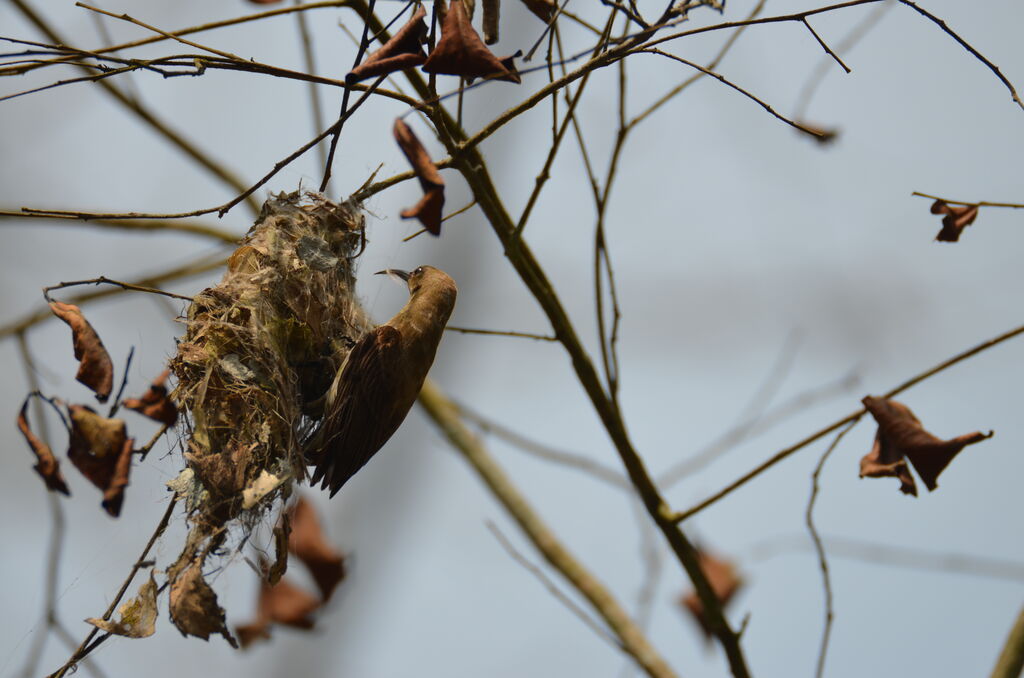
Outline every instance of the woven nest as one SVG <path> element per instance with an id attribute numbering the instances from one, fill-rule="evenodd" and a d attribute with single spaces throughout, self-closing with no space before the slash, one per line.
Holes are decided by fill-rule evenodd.
<path id="1" fill-rule="evenodd" d="M 192 527 L 184 551 L 167 573 L 172 584 L 171 616 L 182 632 L 205 637 L 212 631 L 229 635 L 223 625 L 223 611 L 216 607 L 215 597 L 202 615 L 190 613 L 213 595 L 199 573 L 206 555 L 222 543 L 229 527 L 240 526 L 246 537 L 277 497 L 287 497 L 294 482 L 306 477 L 302 443 L 320 423 L 322 399 L 353 344 L 367 330 L 368 322 L 354 295 L 354 260 L 362 251 L 364 220 L 357 204 L 335 204 L 318 195 L 293 193 L 276 195 L 265 203 L 259 219 L 230 258 L 222 282 L 196 295 L 188 313 L 187 330 L 170 365 L 178 380 L 173 396 L 183 410 L 191 414 L 185 452 L 186 470 L 170 485 L 186 503 Z M 177 615 L 174 592 L 175 582 L 180 582 Z M 220 625 L 208 616 L 210 612 L 219 612 Z"/>

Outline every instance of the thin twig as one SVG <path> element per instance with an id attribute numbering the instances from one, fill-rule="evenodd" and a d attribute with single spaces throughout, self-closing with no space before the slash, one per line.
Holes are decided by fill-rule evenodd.
<path id="1" fill-rule="evenodd" d="M 793 416 L 805 412 L 807 408 L 827 398 L 848 393 L 860 383 L 858 374 L 852 371 L 839 379 L 801 392 L 754 419 L 747 420 L 726 431 L 699 451 L 667 469 L 656 477 L 660 486 L 667 488 L 702 469 L 714 460 L 745 440 L 764 432 Z"/>
<path id="2" fill-rule="evenodd" d="M 0 217 L 48 219 L 54 221 L 54 226 L 62 226 L 78 228 L 85 226 L 92 226 L 119 230 L 149 232 L 161 231 L 178 232 L 201 236 L 229 244 L 236 244 L 241 236 L 210 225 L 180 221 L 146 221 L 94 219 L 82 224 L 78 218 L 73 216 L 60 216 L 53 214 L 33 214 L 15 210 L 0 210 Z M 0 225 L 21 226 L 15 222 L 0 219 Z"/>
<path id="3" fill-rule="evenodd" d="M 123 106 L 152 128 L 156 133 L 172 143 L 216 177 L 236 191 L 244 190 L 244 184 L 232 173 L 198 148 L 139 102 L 133 100 L 112 84 L 102 79 L 98 84 L 109 94 L 119 101 Z M 69 44 L 24 0 L 11 0 L 12 4 L 52 42 L 58 44 Z M 259 207 L 254 200 L 247 203 L 254 214 L 259 214 Z"/>
<path id="4" fill-rule="evenodd" d="M 848 52 L 874 28 L 888 11 L 896 4 L 894 0 L 884 0 L 876 6 L 867 15 L 854 25 L 838 44 L 834 51 L 838 54 Z M 826 54 L 820 60 L 801 88 L 794 111 L 794 118 L 803 120 L 809 107 L 812 97 L 831 70 L 832 59 Z"/>
<path id="5" fill-rule="evenodd" d="M 806 17 L 802 18 L 803 24 L 827 54 L 833 58 L 844 70 L 848 74 L 852 72 L 851 70 L 820 36 L 809 23 Z"/>
<path id="6" fill-rule="evenodd" d="M 476 204 L 475 200 L 471 200 L 467 205 L 445 216 L 441 220 L 442 224 L 453 218 L 462 214 L 473 208 Z M 429 231 L 428 229 L 424 228 L 402 239 L 402 242 L 407 242 L 420 235 Z"/>
<path id="7" fill-rule="evenodd" d="M 1002 73 L 999 68 L 955 32 L 941 19 L 929 12 L 910 0 L 899 0 L 899 2 L 911 8 L 937 25 L 944 32 L 952 38 L 961 46 L 990 69 L 1009 91 L 1013 99 L 1022 110 L 1024 110 L 1024 104 L 1011 83 Z"/>
<path id="8" fill-rule="evenodd" d="M 816 678 L 822 678 L 834 619 L 834 600 L 830 574 L 825 548 L 814 523 L 813 512 L 819 494 L 821 474 L 828 459 L 848 432 L 852 429 L 856 421 L 849 423 L 845 429 L 840 430 L 819 460 L 811 477 L 812 487 L 805 513 L 805 521 L 816 552 L 822 577 L 824 596 L 824 622 L 815 673 Z"/>
<path id="9" fill-rule="evenodd" d="M 196 275 L 202 274 L 221 267 L 226 263 L 226 258 L 220 257 L 212 259 L 205 257 L 198 260 L 137 280 L 132 284 L 144 287 L 154 287 L 162 283 L 169 282 Z M 23 331 L 43 321 L 54 317 L 49 308 L 42 308 L 29 313 L 19 319 L 0 326 L 0 338 Z M 109 287 L 74 296 L 67 299 L 67 303 L 78 305 L 117 294 L 124 293 L 125 289 L 118 287 Z"/>
<path id="10" fill-rule="evenodd" d="M 308 25 L 305 12 L 296 12 L 295 18 L 304 60 L 305 71 L 310 74 L 316 75 L 316 65 L 313 38 Z M 311 121 L 314 132 L 324 128 L 323 116 L 318 87 L 315 83 L 309 82 L 309 88 Z M 324 165 L 326 161 L 326 151 L 321 143 L 317 147 L 320 165 Z M 301 5 L 301 0 L 295 0 L 295 6 Z"/>
<path id="11" fill-rule="evenodd" d="M 452 331 L 467 334 L 473 334 L 495 336 L 504 336 L 524 338 L 543 341 L 556 342 L 557 338 L 549 335 L 545 335 L 514 331 L 504 331 L 469 328 L 454 326 L 449 325 L 445 327 L 445 331 Z"/>
<path id="12" fill-rule="evenodd" d="M 823 542 L 831 558 L 849 559 L 868 564 L 991 578 L 1024 583 L 1024 562 L 982 557 L 978 555 L 890 545 L 855 538 L 832 536 L 823 536 Z M 792 551 L 814 552 L 814 546 L 804 534 L 770 538 L 755 544 L 748 549 L 748 558 L 761 561 Z"/>
<path id="13" fill-rule="evenodd" d="M 914 191 L 912 195 L 926 198 L 934 200 L 940 200 L 948 204 L 966 206 L 995 207 L 1017 209 L 1024 209 L 1024 204 L 1016 203 L 980 201 L 969 202 L 949 199 L 920 192 Z"/>
<path id="14" fill-rule="evenodd" d="M 618 471 L 608 467 L 582 454 L 560 450 L 530 439 L 490 418 L 486 417 L 463 404 L 452 401 L 451 404 L 462 418 L 473 423 L 486 433 L 491 434 L 524 452 L 543 460 L 581 471 L 620 489 L 631 489 L 630 482 Z"/>
<path id="15" fill-rule="evenodd" d="M 780 451 L 718 492 L 688 509 L 672 515 L 673 522 L 681 522 L 720 500 L 762 473 L 806 446 L 850 423 L 858 420 L 866 413 L 866 409 L 862 408 L 808 436 L 802 440 Z M 1024 326 L 1020 326 L 970 348 L 913 377 L 886 393 L 883 397 L 890 398 L 947 369 L 988 349 L 1024 333 Z"/>
<path id="16" fill-rule="evenodd" d="M 165 296 L 167 297 L 189 301 L 193 301 L 193 297 L 169 292 L 151 287 L 109 279 L 103 275 L 95 278 L 82 280 L 62 282 L 55 285 L 44 287 L 43 292 L 44 296 L 48 301 L 52 300 L 49 294 L 52 291 L 75 286 L 109 284 L 120 288 L 127 291 L 136 291 Z"/>
<path id="17" fill-rule="evenodd" d="M 57 607 L 57 592 L 59 588 L 59 572 L 63 557 L 63 550 L 66 531 L 66 519 L 60 499 L 56 492 L 46 492 L 50 521 L 50 538 L 44 562 L 45 568 L 42 620 L 46 630 L 42 632 L 37 631 L 27 655 L 21 674 L 25 678 L 35 678 L 48 635 L 51 630 L 61 637 L 69 634 L 60 617 Z M 40 387 L 36 364 L 24 331 L 16 335 L 19 352 L 30 392 L 39 393 Z M 33 404 L 36 434 L 46 443 L 51 444 L 49 429 L 43 409 L 43 400 L 35 397 Z M 84 667 L 97 678 L 101 678 L 104 674 L 94 662 L 88 661 Z"/>
<path id="18" fill-rule="evenodd" d="M 295 12 L 303 12 L 314 9 L 347 7 L 351 0 L 329 0 L 269 10 L 180 29 L 169 32 L 178 37 L 220 28 Z M 165 35 L 150 36 L 150 37 L 97 49 L 93 53 L 97 55 L 117 52 L 132 48 L 164 41 L 170 39 Z"/>
<path id="19" fill-rule="evenodd" d="M 730 81 L 720 74 L 674 54 L 668 53 L 656 48 L 635 50 L 639 53 L 649 53 L 659 55 L 684 64 L 720 81 L 758 104 L 773 116 L 798 130 L 814 137 L 821 137 L 825 135 L 822 131 L 806 126 L 779 113 L 769 104 L 743 88 Z"/>
<path id="20" fill-rule="evenodd" d="M 623 652 L 628 653 L 649 676 L 665 678 L 676 675 L 608 589 L 573 556 L 555 535 L 493 459 L 477 438 L 466 428 L 453 405 L 428 378 L 419 396 L 419 403 L 457 451 L 461 453 L 543 556 L 571 585 L 579 591 L 620 642 Z"/>
<path id="21" fill-rule="evenodd" d="M 163 424 L 145 445 L 134 452 L 140 455 L 140 461 L 144 461 L 146 457 L 159 440 L 171 427 L 167 424 Z"/>
<path id="22" fill-rule="evenodd" d="M 331 140 L 324 164 L 323 177 L 319 189 L 321 193 L 326 192 L 331 178 L 333 161 L 344 123 L 348 116 L 348 104 L 351 91 L 347 86 L 343 92 L 338 117 L 338 121 L 331 131 Z M 363 31 L 351 70 L 355 69 L 362 60 L 370 42 L 369 31 L 369 21 L 364 21 Z M 376 0 L 369 0 L 367 14 L 372 15 Z M 386 76 L 382 76 L 376 80 L 376 85 L 380 84 Z"/>
<path id="23" fill-rule="evenodd" d="M 102 620 L 109 620 L 114 611 L 127 591 L 138 571 L 147 564 L 146 560 L 149 553 L 168 525 L 173 511 L 176 505 L 177 499 L 172 496 L 161 519 L 119 590 L 103 615 Z M 93 643 L 92 641 L 99 632 L 99 628 L 93 627 L 89 633 L 65 664 L 47 678 L 61 678 L 111 634 L 107 633 Z"/>
<path id="24" fill-rule="evenodd" d="M 581 608 L 557 586 L 555 582 L 539 567 L 530 562 L 527 558 L 517 551 L 510 541 L 493 522 L 486 520 L 485 524 L 501 545 L 512 558 L 538 579 L 551 594 L 598 636 L 613 647 L 620 650 L 624 650 L 622 643 Z"/>

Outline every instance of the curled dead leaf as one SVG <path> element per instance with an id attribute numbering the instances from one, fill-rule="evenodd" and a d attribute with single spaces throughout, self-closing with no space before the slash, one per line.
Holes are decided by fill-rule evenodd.
<path id="1" fill-rule="evenodd" d="M 444 197 L 444 182 L 437 167 L 432 161 L 425 148 L 407 124 L 400 119 L 396 119 L 393 130 L 394 137 L 413 169 L 424 192 L 423 196 L 415 207 L 401 211 L 402 218 L 416 218 L 435 236 L 440 235 Z"/>
<path id="2" fill-rule="evenodd" d="M 343 555 L 327 542 L 311 503 L 300 497 L 290 513 L 291 534 L 289 540 L 289 548 L 309 570 L 321 593 L 323 602 L 329 600 L 335 588 L 344 578 L 346 573 Z"/>
<path id="3" fill-rule="evenodd" d="M 134 443 L 134 439 L 127 437 L 124 420 L 110 419 L 101 416 L 87 406 L 72 405 L 68 408 L 71 420 L 71 431 L 68 452 L 68 457 L 78 470 L 98 488 L 103 491 L 102 507 L 112 516 L 117 517 L 120 513 L 125 488 L 128 484 Z"/>
<path id="4" fill-rule="evenodd" d="M 220 633 L 232 647 L 238 648 L 238 644 L 227 628 L 225 622 L 225 611 L 217 604 L 217 596 L 202 575 L 202 558 L 197 558 L 174 578 L 171 584 L 169 598 L 170 617 L 173 623 L 184 636 L 195 636 L 208 641 L 211 634 Z"/>
<path id="5" fill-rule="evenodd" d="M 862 401 L 865 407 L 873 416 L 879 427 L 872 450 L 861 461 L 861 477 L 876 477 L 895 476 L 901 480 L 901 491 L 907 494 L 917 495 L 916 485 L 910 473 L 905 460 L 909 460 L 930 492 L 936 489 L 938 476 L 964 447 L 991 437 L 993 433 L 975 432 L 947 440 L 940 439 L 925 430 L 919 420 L 907 406 L 896 401 L 868 395 Z"/>
<path id="6" fill-rule="evenodd" d="M 113 388 L 113 367 L 112 362 L 102 342 L 95 331 L 85 318 L 78 306 L 51 301 L 50 306 L 53 313 L 72 328 L 74 353 L 75 358 L 80 361 L 79 369 L 76 375 L 77 380 L 94 391 L 99 402 L 106 402 Z"/>
<path id="7" fill-rule="evenodd" d="M 178 417 L 178 409 L 170 399 L 165 383 L 169 375 L 169 370 L 165 370 L 152 383 L 147 391 L 138 398 L 125 399 L 123 403 L 126 408 L 140 413 L 149 418 L 170 426 L 174 426 Z"/>
<path id="8" fill-rule="evenodd" d="M 554 0 L 521 0 L 526 7 L 531 12 L 541 20 L 546 23 L 550 23 L 558 10 L 558 7 Z"/>
<path id="9" fill-rule="evenodd" d="M 50 447 L 34 434 L 29 427 L 27 416 L 27 410 L 29 399 L 25 399 L 17 418 L 17 427 L 24 437 L 35 456 L 37 461 L 33 468 L 41 477 L 49 490 L 60 492 L 66 495 L 71 495 L 59 467 L 59 462 L 55 457 Z"/>
<path id="10" fill-rule="evenodd" d="M 931 204 L 930 210 L 932 214 L 943 214 L 942 228 L 934 240 L 942 242 L 957 242 L 964 229 L 975 222 L 979 209 L 979 205 L 973 205 L 953 206 L 940 199 Z"/>
<path id="11" fill-rule="evenodd" d="M 715 557 L 701 550 L 698 554 L 698 562 L 710 585 L 713 592 L 723 607 L 727 605 L 743 585 L 743 581 L 732 563 Z M 710 638 L 711 630 L 704 613 L 704 608 L 698 594 L 694 591 L 683 596 L 680 601 L 698 623 L 703 631 L 706 638 Z"/>
<path id="12" fill-rule="evenodd" d="M 421 68 L 427 73 L 444 74 L 461 76 L 471 81 L 477 78 L 486 78 L 517 83 L 522 82 L 517 72 L 506 67 L 485 45 L 473 27 L 464 7 L 461 2 L 453 2 L 442 24 L 441 37 Z"/>
<path id="13" fill-rule="evenodd" d="M 286 510 L 280 517 L 279 524 L 274 527 L 273 531 L 275 551 L 275 559 L 267 571 L 267 581 L 272 585 L 278 583 L 286 571 L 288 563 L 288 547 L 290 539 L 291 525 L 289 514 Z"/>
<path id="14" fill-rule="evenodd" d="M 271 584 L 265 580 L 261 580 L 256 620 L 251 623 L 237 626 L 236 630 L 243 649 L 259 639 L 269 639 L 271 624 L 277 624 L 305 630 L 313 628 L 315 622 L 311 614 L 323 605 L 318 598 L 295 586 L 285 579 L 281 579 L 277 584 Z"/>
<path id="15" fill-rule="evenodd" d="M 484 40 L 487 45 L 491 45 L 497 43 L 499 39 L 500 9 L 500 0 L 483 0 L 482 4 L 483 8 L 483 22 Z"/>
<path id="16" fill-rule="evenodd" d="M 96 618 L 86 618 L 86 622 L 104 631 L 116 635 L 133 638 L 141 638 L 148 637 L 154 634 L 158 610 L 157 605 L 157 587 L 152 570 L 150 572 L 148 580 L 142 584 L 136 597 L 121 605 L 118 609 L 119 618 L 117 622 Z"/>
<path id="17" fill-rule="evenodd" d="M 424 20 L 426 12 L 422 6 L 418 6 L 411 19 L 380 48 L 371 54 L 360 64 L 346 75 L 346 82 L 351 84 L 375 77 L 414 67 L 422 64 L 428 59 L 422 47 L 429 29 Z"/>

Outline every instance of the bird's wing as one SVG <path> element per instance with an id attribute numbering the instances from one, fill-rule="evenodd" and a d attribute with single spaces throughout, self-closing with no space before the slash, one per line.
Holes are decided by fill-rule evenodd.
<path id="1" fill-rule="evenodd" d="M 366 334 L 352 349 L 342 369 L 333 402 L 326 404 L 322 426 L 312 458 L 316 466 L 310 485 L 322 481 L 321 489 L 329 486 L 331 496 L 371 458 L 395 431 L 391 414 L 396 398 L 395 386 L 401 346 L 401 334 L 392 326 L 382 325 Z"/>

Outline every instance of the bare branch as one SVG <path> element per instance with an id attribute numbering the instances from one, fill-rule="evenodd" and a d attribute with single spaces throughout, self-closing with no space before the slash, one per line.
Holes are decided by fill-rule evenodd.
<path id="1" fill-rule="evenodd" d="M 857 421 L 866 413 L 865 408 L 861 409 L 823 428 L 791 446 L 780 451 L 718 492 L 687 510 L 675 514 L 671 519 L 676 522 L 681 522 L 718 501 L 781 461 L 808 445 L 850 423 Z M 1020 326 L 986 341 L 954 356 L 915 376 L 886 393 L 883 397 L 888 399 L 941 372 L 988 349 L 1024 333 L 1024 326 Z"/>

